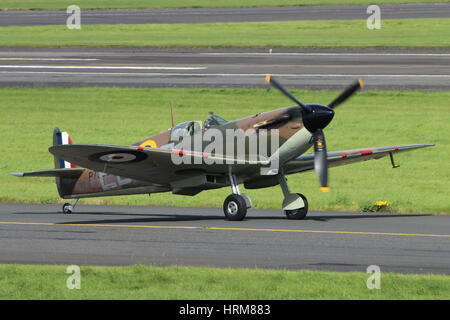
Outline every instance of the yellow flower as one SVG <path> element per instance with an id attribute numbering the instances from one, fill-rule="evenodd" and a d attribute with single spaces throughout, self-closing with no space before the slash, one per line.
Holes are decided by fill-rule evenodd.
<path id="1" fill-rule="evenodd" d="M 385 206 L 389 206 L 390 204 L 390 202 L 386 201 L 377 201 L 376 200 L 375 205 L 379 207 Z"/>

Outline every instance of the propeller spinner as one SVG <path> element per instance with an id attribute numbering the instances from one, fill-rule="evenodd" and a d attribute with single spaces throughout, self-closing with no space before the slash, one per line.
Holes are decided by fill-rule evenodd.
<path id="1" fill-rule="evenodd" d="M 363 79 L 359 79 L 349 86 L 335 99 L 327 106 L 316 104 L 303 104 L 276 80 L 268 74 L 265 80 L 278 89 L 300 107 L 302 111 L 303 122 L 306 129 L 313 134 L 314 160 L 314 169 L 319 179 L 320 185 L 320 190 L 327 193 L 330 189 L 328 185 L 328 165 L 326 143 L 323 129 L 330 123 L 334 116 L 334 111 L 333 109 L 344 102 L 358 90 L 364 87 Z"/>

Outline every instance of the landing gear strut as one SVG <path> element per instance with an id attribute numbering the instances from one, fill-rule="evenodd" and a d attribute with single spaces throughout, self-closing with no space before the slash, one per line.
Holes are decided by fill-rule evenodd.
<path id="1" fill-rule="evenodd" d="M 235 221 L 239 221 L 244 219 L 247 213 L 247 209 L 251 207 L 251 200 L 245 194 L 241 194 L 238 187 L 236 176 L 230 173 L 229 176 L 230 186 L 231 184 L 233 194 L 229 195 L 225 200 L 223 206 L 223 210 L 225 215 L 228 220 Z"/>
<path id="2" fill-rule="evenodd" d="M 308 203 L 307 199 L 303 194 L 291 193 L 287 184 L 287 181 L 283 174 L 278 175 L 279 183 L 283 192 L 284 198 L 282 205 L 285 214 L 288 219 L 295 219 L 299 220 L 305 218 L 308 212 Z"/>
<path id="3" fill-rule="evenodd" d="M 63 213 L 67 214 L 71 214 L 73 211 L 79 199 L 75 199 L 70 203 L 65 203 L 62 208 Z"/>

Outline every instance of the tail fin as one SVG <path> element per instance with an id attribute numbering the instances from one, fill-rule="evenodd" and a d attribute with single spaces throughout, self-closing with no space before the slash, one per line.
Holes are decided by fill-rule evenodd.
<path id="1" fill-rule="evenodd" d="M 61 198 L 66 198 L 66 196 L 71 194 L 78 177 L 72 178 L 67 177 L 63 177 L 55 176 L 56 184 L 58 192 Z M 53 145 L 72 144 L 72 141 L 67 132 L 61 132 L 59 128 L 55 127 L 53 134 Z M 76 168 L 75 165 L 68 162 L 63 159 L 54 156 L 55 168 L 67 169 L 68 168 Z"/>
<path id="2" fill-rule="evenodd" d="M 67 132 L 61 132 L 59 128 L 55 127 L 53 134 L 53 145 L 72 144 L 73 142 Z M 76 165 L 68 162 L 62 159 L 55 157 L 55 168 L 76 168 Z"/>

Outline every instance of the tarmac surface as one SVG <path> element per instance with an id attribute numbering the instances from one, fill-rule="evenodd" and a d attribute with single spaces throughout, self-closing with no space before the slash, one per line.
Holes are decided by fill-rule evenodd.
<path id="1" fill-rule="evenodd" d="M 368 265 L 378 265 L 383 272 L 450 274 L 450 216 L 444 215 L 351 213 L 347 212 L 310 212 L 305 220 L 287 220 L 280 211 L 251 209 L 243 222 L 233 222 L 225 220 L 221 209 L 199 208 L 107 206 L 78 205 L 74 213 L 67 215 L 61 213 L 61 205 L 11 204 L 2 203 L 0 207 L 0 263 L 66 264 L 89 265 L 126 265 L 133 264 L 176 265 L 329 270 L 366 272 Z"/>
<path id="2" fill-rule="evenodd" d="M 332 88 L 339 89 L 358 78 L 363 78 L 368 89 L 417 89 L 450 90 L 450 51 L 443 49 L 404 49 L 343 50 L 310 49 L 286 50 L 274 49 L 271 54 L 266 50 L 242 49 L 182 49 L 114 48 L 93 49 L 89 48 L 70 49 L 26 48 L 1 48 L 0 53 L 0 87 L 83 87 L 87 86 L 154 87 L 266 87 L 264 80 L 265 74 L 270 73 L 278 78 L 289 87 L 300 88 L 321 89 Z"/>
<path id="3" fill-rule="evenodd" d="M 308 6 L 303 7 L 279 7 L 257 8 L 210 8 L 188 9 L 151 9 L 129 10 L 85 10 L 81 10 L 81 24 L 132 24 L 183 23 L 235 22 L 291 21 L 298 20 L 351 20 L 358 19 L 365 20 L 370 16 L 367 12 L 368 6 Z M 405 19 L 428 18 L 450 18 L 450 4 L 446 3 L 439 4 L 413 4 L 391 5 L 380 5 L 382 19 Z M 0 26 L 65 25 L 69 15 L 64 11 L 0 11 Z"/>

